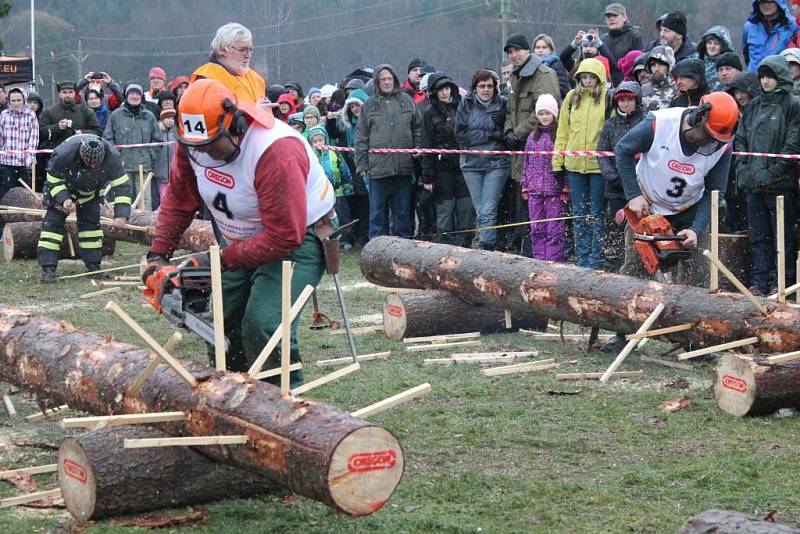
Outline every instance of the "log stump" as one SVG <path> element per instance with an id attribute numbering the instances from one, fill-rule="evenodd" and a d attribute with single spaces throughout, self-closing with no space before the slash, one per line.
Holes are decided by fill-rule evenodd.
<path id="1" fill-rule="evenodd" d="M 31 259 L 37 258 L 37 247 L 42 223 L 32 222 L 7 223 L 3 230 L 2 238 L 3 248 L 3 258 L 6 263 L 16 260 Z M 66 235 L 62 242 L 60 259 L 80 259 L 77 230 L 74 224 L 67 224 L 67 231 L 72 241 L 75 254 L 71 254 Z M 102 244 L 103 256 L 112 256 L 115 251 L 115 240 L 104 236 Z"/>
<path id="2" fill-rule="evenodd" d="M 714 398 L 720 410 L 735 416 L 748 416 L 767 415 L 783 408 L 793 408 L 800 409 L 800 361 L 789 362 L 784 364 L 768 365 L 761 359 L 738 355 L 726 354 L 721 359 L 715 370 L 713 384 Z"/>
<path id="3" fill-rule="evenodd" d="M 751 534 L 800 534 L 800 530 L 781 524 L 763 520 L 749 516 L 743 513 L 715 509 L 703 512 L 692 517 L 679 529 L 678 534 L 740 534 L 744 533 Z"/>
<path id="4" fill-rule="evenodd" d="M 61 440 L 58 457 L 58 481 L 66 507 L 76 519 L 83 521 L 232 498 L 246 497 L 279 492 L 279 486 L 260 475 L 237 467 L 215 462 L 189 447 L 123 448 L 124 439 L 163 438 L 171 436 L 155 427 L 125 425 L 98 429 Z"/>
<path id="5" fill-rule="evenodd" d="M 445 291 L 419 291 L 406 293 L 390 293 L 386 295 L 383 305 L 383 330 L 387 338 L 398 342 L 405 338 L 465 333 L 470 332 L 493 333 L 506 331 L 504 310 L 499 307 L 471 304 Z M 546 330 L 548 318 L 535 313 L 514 311 L 511 316 L 513 330 L 521 328 L 536 330 Z"/>

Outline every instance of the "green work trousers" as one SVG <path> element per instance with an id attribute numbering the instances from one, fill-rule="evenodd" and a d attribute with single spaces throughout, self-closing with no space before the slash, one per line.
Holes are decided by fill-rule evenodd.
<path id="1" fill-rule="evenodd" d="M 231 371 L 246 372 L 258 356 L 274 332 L 279 329 L 282 317 L 281 295 L 282 279 L 282 261 L 292 261 L 294 265 L 291 283 L 292 303 L 296 300 L 306 285 L 315 286 L 320 282 L 325 266 L 322 244 L 309 227 L 302 244 L 289 255 L 272 262 L 253 269 L 226 270 L 222 276 L 225 332 L 230 344 L 228 354 L 228 367 Z M 292 363 L 301 362 L 297 341 L 298 316 L 291 324 L 291 350 L 290 359 Z M 262 370 L 280 367 L 281 356 L 280 345 L 271 354 Z M 291 373 L 291 387 L 297 387 L 303 383 L 302 369 Z M 267 380 L 277 384 L 281 378 L 277 376 Z"/>

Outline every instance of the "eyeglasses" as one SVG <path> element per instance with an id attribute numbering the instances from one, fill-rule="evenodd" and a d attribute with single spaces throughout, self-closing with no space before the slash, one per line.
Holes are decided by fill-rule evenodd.
<path id="1" fill-rule="evenodd" d="M 240 53 L 248 55 L 252 55 L 254 52 L 254 47 L 247 47 L 239 48 L 232 46 L 231 47 L 232 49 Z"/>

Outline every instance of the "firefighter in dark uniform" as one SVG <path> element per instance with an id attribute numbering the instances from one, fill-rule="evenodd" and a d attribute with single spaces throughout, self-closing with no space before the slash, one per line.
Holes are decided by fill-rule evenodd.
<path id="1" fill-rule="evenodd" d="M 131 185 L 118 152 L 109 142 L 93 134 L 80 134 L 70 138 L 55 149 L 47 167 L 47 177 L 44 193 L 44 203 L 47 209 L 38 244 L 38 261 L 42 268 L 42 283 L 54 283 L 59 280 L 56 269 L 65 232 L 65 220 L 70 213 L 76 212 L 77 220 L 79 253 L 88 271 L 98 270 L 102 259 L 102 245 L 103 233 L 100 227 L 101 193 L 107 188 L 105 199 L 114 204 L 114 227 L 124 227 L 131 211 Z"/>

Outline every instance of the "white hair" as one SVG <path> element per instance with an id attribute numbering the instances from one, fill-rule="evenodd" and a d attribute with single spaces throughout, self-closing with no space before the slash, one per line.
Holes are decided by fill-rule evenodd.
<path id="1" fill-rule="evenodd" d="M 232 22 L 219 27 L 210 45 L 213 53 L 218 54 L 225 48 L 231 47 L 234 43 L 246 41 L 252 43 L 252 34 L 246 27 L 238 23 Z"/>

